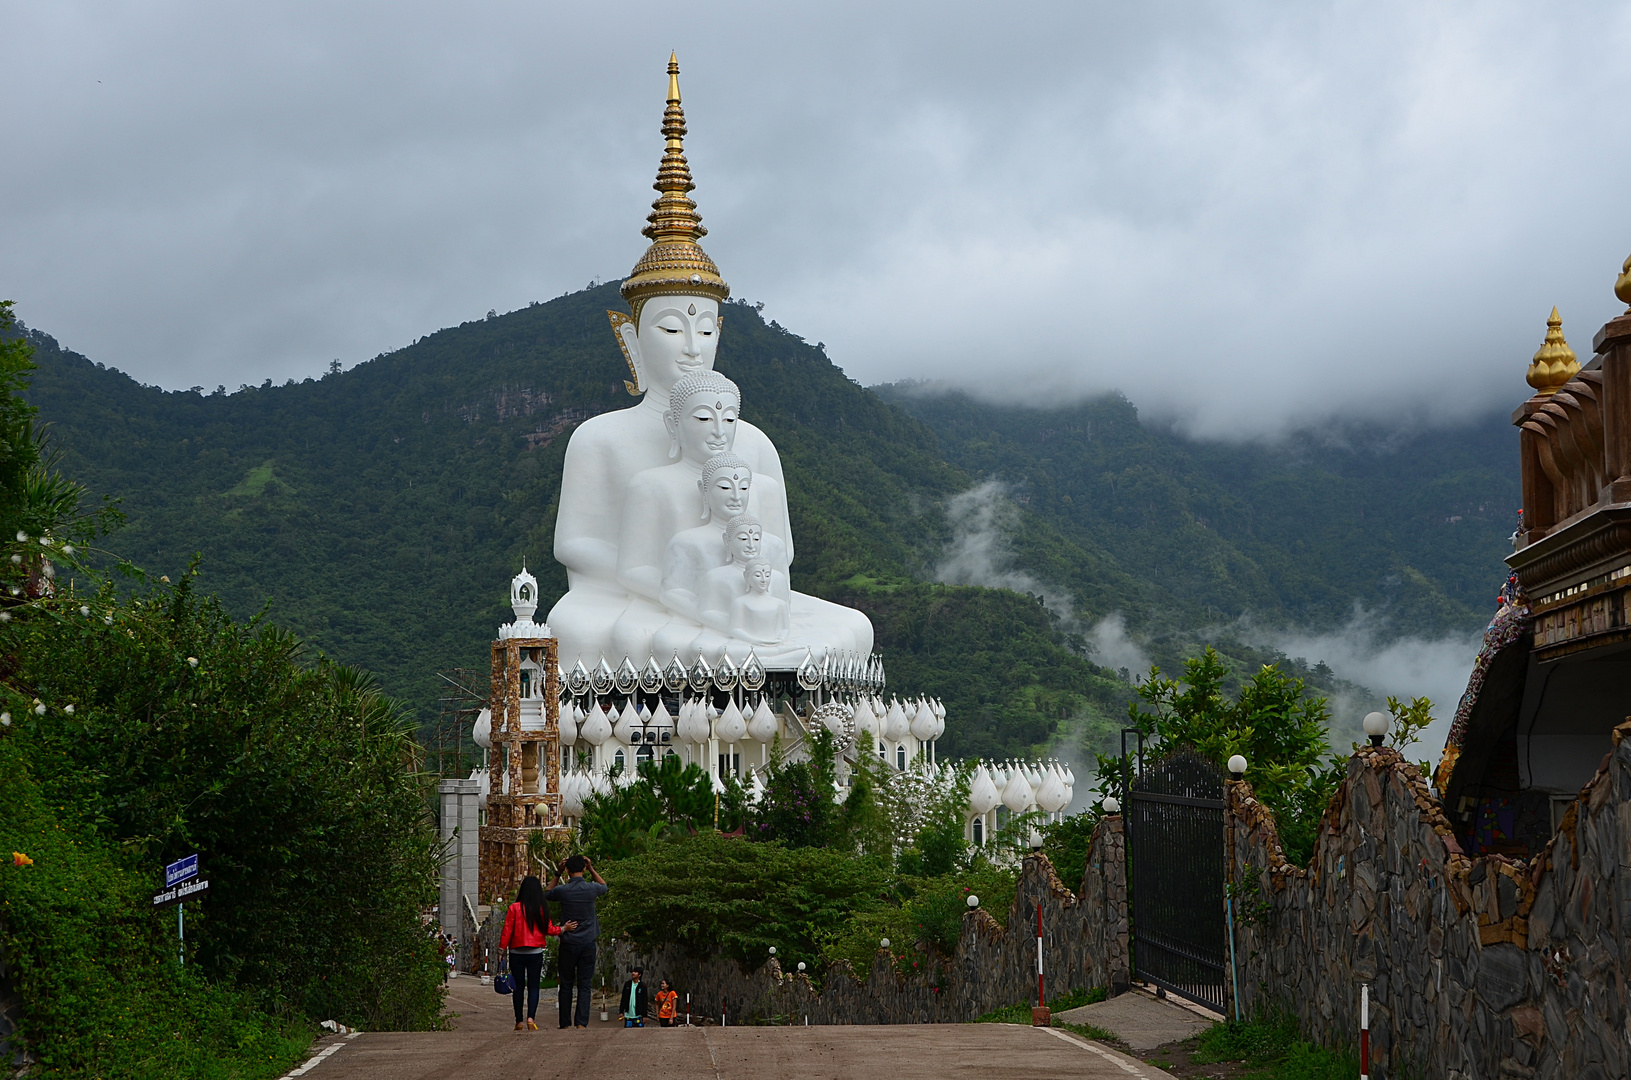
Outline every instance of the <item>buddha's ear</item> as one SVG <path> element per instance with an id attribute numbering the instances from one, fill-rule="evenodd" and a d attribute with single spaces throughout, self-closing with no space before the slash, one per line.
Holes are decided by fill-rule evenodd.
<path id="1" fill-rule="evenodd" d="M 711 509 L 708 500 L 708 493 L 707 488 L 703 479 L 699 478 L 697 482 L 698 491 L 701 498 L 701 515 L 700 519 L 703 523 L 709 521 L 711 517 Z"/>
<path id="2" fill-rule="evenodd" d="M 680 447 L 676 423 L 671 413 L 665 410 L 664 417 L 664 423 L 669 435 L 671 444 L 668 457 L 673 460 L 680 455 Z"/>
<path id="3" fill-rule="evenodd" d="M 638 333 L 634 321 L 631 317 L 620 312 L 608 310 L 607 314 L 633 380 L 632 382 L 625 380 L 624 385 L 630 396 L 640 396 L 645 392 L 641 375 Z"/>

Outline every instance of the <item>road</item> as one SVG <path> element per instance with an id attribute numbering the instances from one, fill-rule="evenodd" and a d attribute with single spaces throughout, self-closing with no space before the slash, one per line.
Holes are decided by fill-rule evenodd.
<path id="1" fill-rule="evenodd" d="M 1168 1073 L 1064 1031 L 995 1024 L 875 1026 L 624 1028 L 595 1018 L 587 1031 L 557 1028 L 553 1000 L 539 1004 L 540 1031 L 514 1032 L 510 1002 L 473 978 L 459 978 L 450 986 L 449 1010 L 459 1014 L 453 1031 L 427 1033 L 373 1032 L 324 1038 L 313 1050 L 322 1056 L 298 1072 L 301 1080 L 446 1080 L 498 1075 L 508 1080 L 552 1080 L 557 1077 L 655 1076 L 667 1080 L 937 1080 L 1053 1080 L 1171 1080 Z"/>

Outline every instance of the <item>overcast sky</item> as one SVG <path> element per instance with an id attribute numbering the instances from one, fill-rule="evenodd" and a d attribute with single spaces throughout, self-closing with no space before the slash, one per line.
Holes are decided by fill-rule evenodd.
<path id="1" fill-rule="evenodd" d="M 624 274 L 639 255 L 656 165 L 668 50 L 678 49 L 705 245 L 738 295 L 814 342 L 862 383 L 925 377 L 1034 401 L 1119 387 L 1144 409 L 1178 415 L 1198 433 L 1268 432 L 1327 413 L 1398 418 L 1431 403 L 1439 418 L 1521 399 L 1523 369 L 1556 302 L 1577 352 L 1618 309 L 1611 284 L 1631 245 L 1630 7 L 1602 4 L 1177 3 L 704 5 L 71 3 L 0 0 L 7 54 L 0 71 L 0 296 L 71 348 L 169 389 L 317 375 L 333 357 L 348 366 L 437 329 Z"/>

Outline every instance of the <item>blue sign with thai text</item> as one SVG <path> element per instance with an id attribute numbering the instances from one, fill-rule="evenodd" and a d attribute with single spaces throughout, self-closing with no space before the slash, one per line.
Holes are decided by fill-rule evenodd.
<path id="1" fill-rule="evenodd" d="M 198 874 L 198 857 L 195 853 L 165 866 L 165 872 L 166 888 L 194 877 Z"/>

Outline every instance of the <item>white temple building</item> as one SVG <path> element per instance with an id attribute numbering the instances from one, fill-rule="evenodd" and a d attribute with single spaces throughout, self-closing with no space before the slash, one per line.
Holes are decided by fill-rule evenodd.
<path id="1" fill-rule="evenodd" d="M 734 778 L 753 795 L 761 791 L 773 761 L 795 762 L 808 758 L 807 740 L 819 724 L 832 733 L 838 753 L 839 786 L 833 796 L 841 802 L 862 754 L 871 754 L 895 774 L 916 777 L 930 785 L 954 783 L 961 763 L 940 761 L 936 746 L 946 728 L 946 708 L 937 700 L 883 696 L 884 667 L 878 658 L 841 660 L 836 675 L 807 663 L 781 684 L 754 664 L 752 656 L 739 672 L 726 656 L 717 667 L 702 660 L 687 671 L 672 662 L 665 671 L 652 664 L 638 674 L 627 659 L 616 670 L 602 657 L 592 673 L 579 664 L 570 672 L 557 671 L 561 814 L 565 825 L 578 825 L 590 795 L 634 782 L 640 763 L 673 755 L 706 769 L 718 789 Z M 1073 801 L 1074 771 L 1055 760 L 974 762 L 965 812 L 965 840 L 981 847 L 1010 817 L 1040 811 L 1046 821 L 1057 820 Z M 548 626 L 535 623 L 537 580 L 523 568 L 509 590 L 516 620 L 498 627 L 498 639 L 553 637 Z M 545 693 L 548 672 L 534 660 L 521 661 L 520 723 L 523 731 L 542 730 L 547 721 Z M 491 709 L 482 709 L 474 723 L 473 740 L 484 751 L 491 748 Z M 491 769 L 486 761 L 471 774 L 485 803 Z"/>

